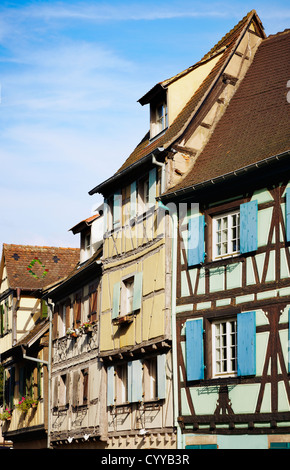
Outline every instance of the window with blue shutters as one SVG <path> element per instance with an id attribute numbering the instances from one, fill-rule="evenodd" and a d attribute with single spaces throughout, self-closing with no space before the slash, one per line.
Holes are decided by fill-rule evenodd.
<path id="1" fill-rule="evenodd" d="M 231 376 L 252 376 L 256 374 L 256 315 L 255 311 L 239 313 L 236 317 L 214 320 L 211 324 L 211 338 L 205 336 L 203 322 L 202 318 L 187 320 L 185 325 L 186 345 L 186 368 L 188 381 L 200 380 L 204 379 L 205 364 L 204 361 L 204 351 L 207 348 L 211 350 L 211 367 L 208 367 L 208 373 L 213 378 Z"/>
<path id="2" fill-rule="evenodd" d="M 258 242 L 258 204 L 257 199 L 240 205 L 240 253 L 246 253 L 251 252 L 257 250 Z"/>

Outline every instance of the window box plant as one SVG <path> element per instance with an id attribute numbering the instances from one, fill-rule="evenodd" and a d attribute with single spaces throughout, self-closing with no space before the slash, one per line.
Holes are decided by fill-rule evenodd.
<path id="1" fill-rule="evenodd" d="M 0 420 L 5 421 L 10 421 L 12 417 L 12 411 L 11 411 L 7 408 L 6 407 L 5 411 L 3 411 L 0 415 Z"/>
<path id="2" fill-rule="evenodd" d="M 39 401 L 30 397 L 22 397 L 18 404 L 17 403 L 16 408 L 20 409 L 22 412 L 26 413 L 30 408 L 34 408 L 37 407 L 38 402 Z"/>
<path id="3" fill-rule="evenodd" d="M 80 329 L 82 333 L 86 333 L 94 331 L 93 330 L 93 325 L 90 321 L 86 321 L 88 322 L 84 322 L 81 326 Z"/>
<path id="4" fill-rule="evenodd" d="M 66 332 L 66 335 L 72 338 L 75 338 L 79 336 L 79 330 L 77 329 L 68 328 Z"/>

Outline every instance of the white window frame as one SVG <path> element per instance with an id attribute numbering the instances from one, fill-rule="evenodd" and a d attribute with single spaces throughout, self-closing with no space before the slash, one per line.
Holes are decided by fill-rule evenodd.
<path id="1" fill-rule="evenodd" d="M 127 363 L 121 365 L 117 365 L 115 368 L 115 380 L 116 400 L 116 404 L 118 405 L 123 404 L 128 402 L 128 372 L 127 367 L 128 367 Z"/>
<path id="2" fill-rule="evenodd" d="M 157 384 L 158 380 L 157 371 L 157 357 L 152 358 L 144 360 L 143 365 L 143 385 L 144 397 L 144 401 L 157 400 Z"/>
<path id="3" fill-rule="evenodd" d="M 221 259 L 232 256 L 238 256 L 240 253 L 240 210 L 236 210 L 230 212 L 219 214 L 212 217 L 212 240 L 213 260 Z M 218 226 L 219 220 L 227 219 L 227 228 L 225 229 L 218 230 Z M 226 253 L 218 253 L 217 244 L 226 244 Z M 233 216 L 238 216 L 238 225 L 233 225 Z M 238 227 L 237 234 L 234 238 L 232 231 L 236 228 L 234 227 Z M 236 250 L 234 250 L 233 246 L 235 239 L 238 246 Z M 225 239 L 222 238 L 222 232 L 227 231 Z M 221 233 L 221 240 L 218 239 L 218 234 L 219 230 Z"/>
<path id="4" fill-rule="evenodd" d="M 133 312 L 133 307 L 134 285 L 134 276 L 131 276 L 127 278 L 122 280 L 121 299 L 121 307 L 120 316 L 125 316 Z"/>
<path id="5" fill-rule="evenodd" d="M 237 317 L 232 317 L 228 319 L 223 319 L 216 321 L 212 323 L 212 373 L 213 377 L 237 376 Z M 225 326 L 225 332 L 222 337 L 225 338 L 225 344 L 222 344 L 222 338 L 217 330 L 223 323 Z M 234 333 L 231 329 L 231 326 L 234 321 Z M 232 336 L 234 336 L 234 344 L 231 343 Z M 220 364 L 219 369 L 216 364 L 223 362 L 224 364 Z M 234 355 L 232 355 L 232 348 L 234 348 Z M 235 367 L 232 367 L 233 361 L 235 362 Z M 217 336 L 219 335 L 219 341 Z"/>
<path id="6" fill-rule="evenodd" d="M 59 316 L 58 314 L 59 322 L 59 326 L 58 324 L 59 332 L 59 336 L 62 337 L 66 335 L 66 304 L 62 304 L 60 305 L 61 311 Z"/>

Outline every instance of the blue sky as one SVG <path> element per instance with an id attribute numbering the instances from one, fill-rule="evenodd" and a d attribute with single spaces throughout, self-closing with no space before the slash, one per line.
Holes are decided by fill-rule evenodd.
<path id="1" fill-rule="evenodd" d="M 290 27 L 290 1 L 213 1 L 167 0 L 109 1 L 89 0 L 51 1 L 39 0 L 8 1 L 2 0 L 0 6 L 0 81 L 1 91 L 0 114 L 0 196 L 0 244 L 7 243 L 74 247 L 79 245 L 78 236 L 73 236 L 69 229 L 77 223 L 93 214 L 102 197 L 88 195 L 88 191 L 113 174 L 120 166 L 148 130 L 149 114 L 147 107 L 143 107 L 136 101 L 155 84 L 178 73 L 196 62 L 225 34 L 252 9 L 256 9 L 268 36 Z"/>

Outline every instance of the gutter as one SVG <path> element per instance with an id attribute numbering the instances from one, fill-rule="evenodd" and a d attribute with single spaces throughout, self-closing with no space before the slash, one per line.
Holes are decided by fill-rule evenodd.
<path id="1" fill-rule="evenodd" d="M 143 164 L 146 163 L 150 156 L 152 156 L 157 153 L 156 152 L 160 153 L 165 149 L 162 147 L 160 147 L 149 153 L 136 162 L 133 163 L 127 167 L 123 170 L 114 175 L 98 185 L 96 187 L 89 191 L 88 195 L 92 195 L 96 193 L 101 193 L 102 189 L 106 187 L 107 185 L 112 184 L 113 184 L 121 178 L 124 177 L 134 169 L 137 168 Z"/>
<path id="2" fill-rule="evenodd" d="M 290 155 L 290 149 L 282 153 L 275 155 L 246 166 L 225 174 L 184 188 L 173 191 L 168 192 L 156 199 L 164 201 L 164 200 L 189 194 L 193 191 L 198 191 L 220 183 L 225 182 L 233 178 L 245 175 L 246 173 L 270 164 L 281 160 Z"/>

